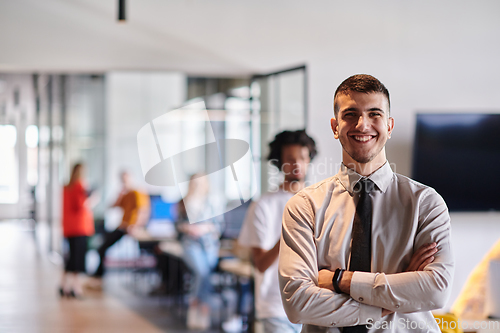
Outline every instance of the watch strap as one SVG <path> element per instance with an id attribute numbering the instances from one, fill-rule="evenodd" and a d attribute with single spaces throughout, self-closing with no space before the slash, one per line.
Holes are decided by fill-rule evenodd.
<path id="1" fill-rule="evenodd" d="M 335 292 L 340 294 L 342 292 L 339 286 L 340 281 L 341 281 L 344 270 L 344 269 L 337 268 L 332 279 L 333 289 L 334 287 Z"/>

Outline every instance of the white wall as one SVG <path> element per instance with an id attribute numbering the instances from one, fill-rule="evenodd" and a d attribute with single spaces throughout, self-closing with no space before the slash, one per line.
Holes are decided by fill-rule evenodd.
<path id="1" fill-rule="evenodd" d="M 342 22 L 337 25 L 342 30 L 343 38 L 332 31 L 331 38 L 316 41 L 323 44 L 315 53 L 307 56 L 310 95 L 308 131 L 313 134 L 319 145 L 319 156 L 315 162 L 339 163 L 341 159 L 341 146 L 334 140 L 328 120 L 332 117 L 332 96 L 339 83 L 352 74 L 367 73 L 378 77 L 388 88 L 391 94 L 392 114 L 395 119 L 395 131 L 387 146 L 388 160 L 395 164 L 397 173 L 411 175 L 411 158 L 416 111 L 461 112 L 500 112 L 500 61 L 500 20 L 495 18 L 498 11 L 498 2 L 481 1 L 477 3 L 458 2 L 454 4 L 438 2 L 413 4 L 408 3 L 373 11 L 371 18 L 366 11 L 357 15 L 354 9 L 338 13 L 331 18 Z M 452 217 L 453 238 L 456 260 L 456 272 L 452 295 L 448 308 L 458 294 L 468 275 L 493 243 L 500 237 L 500 213 L 468 214 L 454 213 Z M 480 172 L 483 161 L 471 161 L 464 156 L 463 162 L 470 165 L 471 172 Z"/>

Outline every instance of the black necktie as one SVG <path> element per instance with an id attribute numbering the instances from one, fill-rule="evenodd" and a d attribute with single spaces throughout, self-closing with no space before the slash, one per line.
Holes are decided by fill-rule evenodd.
<path id="1" fill-rule="evenodd" d="M 369 193 L 374 189 L 374 183 L 369 179 L 364 179 L 359 181 L 354 188 L 355 192 L 360 194 L 353 223 L 352 235 L 351 252 L 349 267 L 349 271 L 358 271 L 371 272 L 371 237 L 372 215 L 372 202 Z M 366 325 L 360 325 L 356 326 L 343 328 L 343 333 L 360 333 L 367 332 Z"/>

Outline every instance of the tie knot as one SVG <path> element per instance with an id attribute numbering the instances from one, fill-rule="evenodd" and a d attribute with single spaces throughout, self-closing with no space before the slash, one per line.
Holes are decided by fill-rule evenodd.
<path id="1" fill-rule="evenodd" d="M 360 193 L 364 192 L 365 193 L 369 193 L 373 191 L 375 185 L 373 181 L 367 178 L 364 178 L 357 182 L 357 183 L 354 188 L 355 192 Z"/>

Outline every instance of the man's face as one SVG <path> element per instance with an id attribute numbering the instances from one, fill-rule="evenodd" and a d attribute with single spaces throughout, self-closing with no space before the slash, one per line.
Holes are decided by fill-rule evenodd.
<path id="1" fill-rule="evenodd" d="M 389 104 L 384 94 L 380 93 L 368 93 L 350 92 L 349 95 L 337 95 L 337 104 L 340 108 L 336 118 L 332 118 L 331 123 L 335 138 L 340 140 L 342 146 L 344 151 L 344 164 L 355 162 L 365 164 L 374 161 L 384 163 L 386 158 L 384 147 L 393 130 L 394 122 L 393 118 L 388 118 L 389 110 Z"/>
<path id="2" fill-rule="evenodd" d="M 302 146 L 298 144 L 290 144 L 282 147 L 281 157 L 282 163 L 282 172 L 284 173 L 286 181 L 303 181 L 306 176 L 309 163 L 310 163 L 309 150 L 307 147 Z"/>
<path id="3" fill-rule="evenodd" d="M 123 187 L 128 188 L 131 184 L 131 177 L 129 173 L 127 172 L 122 172 L 120 176 L 120 179 Z"/>

